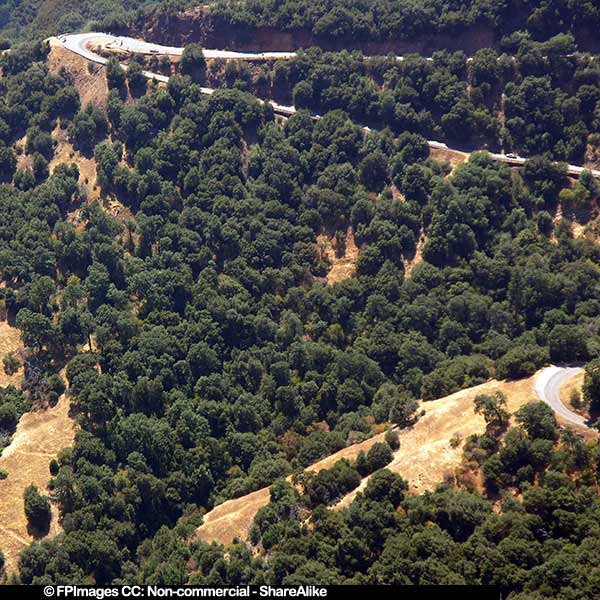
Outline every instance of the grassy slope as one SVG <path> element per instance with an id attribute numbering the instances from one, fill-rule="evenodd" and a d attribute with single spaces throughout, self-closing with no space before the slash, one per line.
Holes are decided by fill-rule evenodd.
<path id="1" fill-rule="evenodd" d="M 462 468 L 467 467 L 463 463 L 463 442 L 471 434 L 482 434 L 485 430 L 484 418 L 474 413 L 473 400 L 477 394 L 490 394 L 500 390 L 506 394 L 508 411 L 515 412 L 529 401 L 535 398 L 534 385 L 536 375 L 521 380 L 508 382 L 492 380 L 483 384 L 463 390 L 441 399 L 422 403 L 425 414 L 414 426 L 399 432 L 400 445 L 389 468 L 409 481 L 411 491 L 417 493 L 432 490 L 446 479 L 454 480 L 461 475 Z M 268 487 L 242 497 L 225 502 L 208 513 L 197 532 L 197 539 L 228 545 L 236 538 L 246 539 L 249 529 L 258 510 L 270 501 L 270 492 Z M 383 441 L 383 432 L 363 442 L 346 448 L 308 467 L 307 471 L 316 471 L 332 467 L 335 462 L 343 458 L 355 460 L 361 450 L 367 451 L 374 443 Z M 356 489 L 340 502 L 338 506 L 347 506 L 356 495 Z M 451 443 L 453 437 L 461 441 L 457 446 Z M 359 489 L 366 485 L 366 477 Z"/>

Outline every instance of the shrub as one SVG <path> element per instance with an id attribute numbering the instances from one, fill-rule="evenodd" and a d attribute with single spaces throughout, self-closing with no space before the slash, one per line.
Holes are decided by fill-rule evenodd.
<path id="1" fill-rule="evenodd" d="M 4 370 L 7 375 L 11 375 L 17 372 L 20 367 L 20 363 L 18 359 L 14 353 L 10 351 L 10 353 L 3 357 L 3 364 Z"/>
<path id="2" fill-rule="evenodd" d="M 510 350 L 496 362 L 496 377 L 499 379 L 515 379 L 531 375 L 547 363 L 549 357 L 547 351 L 542 347 L 535 345 L 521 345 Z"/>
<path id="3" fill-rule="evenodd" d="M 48 528 L 51 517 L 50 503 L 47 497 L 41 494 L 36 486 L 32 484 L 25 489 L 24 496 L 24 504 L 26 517 L 30 526 L 40 530 L 44 530 Z"/>

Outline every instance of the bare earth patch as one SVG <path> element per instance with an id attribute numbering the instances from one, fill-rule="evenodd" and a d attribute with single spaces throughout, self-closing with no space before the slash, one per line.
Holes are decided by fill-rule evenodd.
<path id="1" fill-rule="evenodd" d="M 459 166 L 461 165 L 469 159 L 469 154 L 461 151 L 441 148 L 430 148 L 430 155 L 434 160 L 442 163 L 449 162 L 451 166 L 452 172 Z"/>
<path id="2" fill-rule="evenodd" d="M 34 539 L 27 530 L 27 522 L 24 512 L 23 494 L 26 487 L 32 483 L 42 490 L 46 488 L 49 477 L 49 461 L 56 457 L 59 451 L 73 443 L 75 428 L 74 420 L 69 416 L 70 402 L 64 394 L 54 407 L 27 413 L 21 417 L 10 445 L 2 451 L 0 458 L 0 468 L 8 471 L 8 478 L 0 481 L 0 549 L 5 554 L 7 572 L 16 571 L 20 551 Z M 18 356 L 23 352 L 19 329 L 10 326 L 6 321 L 0 321 L 0 360 L 11 351 Z M 23 369 L 10 376 L 6 375 L 0 363 L 0 386 L 19 384 L 23 375 Z M 53 536 L 60 531 L 57 513 L 53 506 L 53 517 L 48 535 Z"/>
<path id="3" fill-rule="evenodd" d="M 344 245 L 344 253 L 341 257 L 337 250 L 335 238 L 330 238 L 326 235 L 322 234 L 317 237 L 317 242 L 320 250 L 324 258 L 331 264 L 331 268 L 327 275 L 327 284 L 330 285 L 354 277 L 356 270 L 356 264 L 359 254 L 359 249 L 356 244 L 352 227 L 348 227 Z"/>
<path id="4" fill-rule="evenodd" d="M 100 189 L 96 185 L 97 173 L 95 159 L 84 156 L 74 148 L 67 138 L 66 132 L 57 126 L 52 134 L 53 139 L 56 140 L 57 144 L 53 158 L 49 165 L 50 172 L 53 173 L 57 166 L 64 163 L 68 165 L 72 163 L 77 165 L 80 174 L 79 183 L 84 194 L 88 200 L 95 200 L 100 198 Z"/>
<path id="5" fill-rule="evenodd" d="M 535 376 L 515 382 L 501 382 L 494 380 L 456 393 L 438 400 L 420 403 L 426 413 L 413 427 L 399 432 L 400 446 L 388 468 L 409 480 L 411 492 L 418 493 L 432 489 L 460 468 L 462 460 L 462 443 L 453 449 L 450 442 L 457 434 L 461 440 L 472 434 L 485 432 L 485 421 L 473 412 L 473 399 L 477 394 L 503 391 L 507 396 L 508 410 L 513 412 L 535 397 L 534 386 Z M 235 539 L 246 539 L 253 520 L 259 509 L 268 504 L 270 497 L 269 488 L 264 488 L 248 495 L 225 502 L 208 513 L 196 534 L 197 539 L 228 545 Z M 337 461 L 343 458 L 354 460 L 361 450 L 367 451 L 374 443 L 383 441 L 385 433 L 381 433 L 361 443 L 350 446 L 308 467 L 307 471 L 318 471 L 332 466 Z M 356 490 L 344 498 L 337 506 L 347 506 L 356 495 Z M 364 479 L 359 489 L 367 485 Z"/>
<path id="6" fill-rule="evenodd" d="M 587 205 L 577 209 L 570 207 L 566 207 L 560 203 L 553 218 L 553 225 L 555 228 L 562 219 L 566 220 L 570 225 L 571 233 L 574 239 L 585 239 L 595 244 L 600 243 L 600 216 L 596 207 Z M 553 231 L 551 238 L 553 242 L 557 243 L 556 233 Z"/>
<path id="7" fill-rule="evenodd" d="M 405 259 L 404 264 L 405 278 L 409 278 L 411 275 L 414 268 L 422 262 L 423 258 L 423 250 L 427 241 L 425 235 L 421 232 L 416 248 L 414 256 L 409 260 Z"/>
<path id="8" fill-rule="evenodd" d="M 27 136 L 23 136 L 22 138 L 18 140 L 15 144 L 15 148 L 17 151 L 17 170 L 24 170 L 31 169 L 33 165 L 33 157 L 25 153 L 26 142 L 27 140 Z"/>

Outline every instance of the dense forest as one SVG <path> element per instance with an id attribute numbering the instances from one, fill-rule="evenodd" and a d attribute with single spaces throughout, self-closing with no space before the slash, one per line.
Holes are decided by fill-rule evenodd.
<path id="1" fill-rule="evenodd" d="M 3 0 L 0 4 L 0 37 L 7 40 L 18 41 L 25 39 L 36 39 L 78 30 L 90 24 L 94 21 L 109 18 L 127 20 L 136 11 L 152 4 L 157 4 L 161 0 L 79 0 L 75 2 L 67 0 Z"/>
<path id="2" fill-rule="evenodd" d="M 417 133 L 429 139 L 448 141 L 452 147 L 487 148 L 497 150 L 516 151 L 525 156 L 547 154 L 555 159 L 580 164 L 592 155 L 600 140 L 600 67 L 593 57 L 573 55 L 576 46 L 572 36 L 560 34 L 540 44 L 524 38 L 513 49 L 514 54 L 500 53 L 490 48 L 479 50 L 470 58 L 463 52 L 437 51 L 431 58 L 408 54 L 401 62 L 392 56 L 368 58 L 357 52 L 324 52 L 316 48 L 301 52 L 293 60 L 281 60 L 269 65 L 212 61 L 206 75 L 209 84 L 215 87 L 232 87 L 320 114 L 337 109 L 344 109 L 354 121 L 379 129 L 387 127 L 396 135 L 406 132 Z"/>
<path id="3" fill-rule="evenodd" d="M 338 39 L 381 40 L 414 39 L 420 36 L 450 34 L 454 35 L 474 26 L 488 26 L 501 38 L 518 30 L 529 31 L 536 39 L 545 39 L 549 36 L 590 27 L 591 32 L 600 22 L 600 12 L 596 3 L 590 0 L 573 2 L 566 0 L 505 0 L 497 3 L 484 0 L 323 0 L 309 3 L 298 0 L 265 1 L 261 0 L 217 0 L 213 11 L 234 25 L 251 26 L 271 26 L 279 30 L 308 29 L 318 38 L 325 40 Z"/>
<path id="4" fill-rule="evenodd" d="M 66 387 L 77 415 L 77 440 L 49 466 L 50 498 L 33 487 L 24 493 L 25 512 L 33 525 L 48 523 L 51 500 L 59 509 L 63 533 L 24 549 L 17 575 L 22 583 L 465 583 L 498 585 L 513 598 L 588 598 L 599 594 L 600 447 L 558 427 L 550 407 L 533 401 L 518 411 L 510 428 L 502 395 L 476 397 L 474 408 L 486 418 L 486 433 L 466 439 L 464 455 L 480 467 L 483 485 L 458 489 L 448 484 L 421 496 L 408 495 L 408 484 L 386 468 L 398 446 L 393 432 L 354 462 L 342 461 L 313 476 L 301 472 L 305 466 L 377 431 L 407 427 L 418 418 L 417 399 L 432 400 L 488 380 L 524 378 L 550 362 L 588 362 L 583 401 L 600 408 L 600 247 L 594 240 L 575 236 L 565 214 L 574 210 L 596 218 L 600 186 L 587 171 L 575 182 L 554 159 L 582 159 L 588 134 L 598 134 L 600 71 L 594 61 L 569 56 L 574 38 L 562 35 L 545 42 L 519 39 L 515 61 L 488 48 L 467 61 L 464 54 L 441 53 L 429 61 L 415 56 L 403 62 L 310 50 L 288 63 L 273 65 L 273 96 L 290 94 L 302 110 L 283 122 L 251 93 L 259 83 L 241 67 L 230 67 L 228 86 L 207 97 L 199 89 L 208 72 L 202 53 L 190 48 L 167 86 L 145 81 L 139 66 L 125 70 L 113 59 L 105 69 L 110 90 L 105 107 L 83 104 L 68 73 L 50 74 L 47 43 L 18 45 L 0 58 L 0 310 L 19 331 L 28 352 L 23 386 L 0 388 L 1 445 L 7 445 L 21 415 L 31 407 L 55 403 Z M 429 10 L 425 26 L 441 28 L 485 18 L 501 29 L 510 15 L 510 4 L 399 2 L 345 3 L 252 2 L 235 18 L 282 27 L 321 25 L 326 15 L 361 14 L 371 35 L 396 36 L 406 11 Z M 258 512 L 248 541 L 227 549 L 193 540 L 193 531 L 215 504 L 272 484 L 270 504 Z M 492 161 L 486 152 L 475 152 L 456 170 L 432 157 L 425 136 L 442 132 L 447 138 L 481 139 L 500 129 L 531 157 L 520 171 Z M 118 219 L 86 195 L 75 163 L 53 165 L 59 128 L 82 156 L 95 160 L 102 197 L 119 199 L 125 216 Z M 331 266 L 317 246 L 323 233 L 343 247 L 350 226 L 360 250 L 355 276 L 328 286 L 325 277 Z M 560 32 L 597 17 L 593 3 L 566 3 Z M 553 2 L 533 2 L 527 27 L 548 19 Z M 330 507 L 369 474 L 369 483 L 346 509 Z M 500 126 L 492 108 L 504 90 L 506 122 Z M 365 122 L 380 126 L 366 133 Z"/>

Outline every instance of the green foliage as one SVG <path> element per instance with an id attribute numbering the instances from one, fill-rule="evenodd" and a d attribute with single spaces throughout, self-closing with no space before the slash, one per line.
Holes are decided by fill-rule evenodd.
<path id="1" fill-rule="evenodd" d="M 508 424 L 510 415 L 505 408 L 507 400 L 505 395 L 501 392 L 497 392 L 493 395 L 477 395 L 474 400 L 474 409 L 477 414 L 481 414 L 484 418 L 488 428 L 497 431 L 504 429 Z"/>
<path id="2" fill-rule="evenodd" d="M 187 48 L 183 77 L 173 77 L 167 87 L 140 89 L 125 103 L 125 80 L 133 93 L 139 68 L 125 73 L 111 64 L 107 120 L 94 107 L 81 110 L 64 78 L 48 75 L 41 48 L 14 53 L 1 84 L 0 129 L 9 168 L 0 193 L 0 300 L 21 331 L 29 361 L 24 391 L 1 392 L 8 436 L 29 401 L 56 400 L 63 391 L 55 371 L 63 363 L 79 427 L 74 445 L 53 464 L 52 490 L 66 531 L 60 537 L 27 547 L 21 556 L 20 575 L 24 583 L 81 582 L 245 583 L 249 582 L 499 583 L 505 592 L 573 596 L 544 573 L 568 548 L 581 559 L 581 592 L 590 596 L 585 549 L 598 510 L 590 490 L 597 472 L 593 450 L 572 440 L 555 449 L 556 424 L 545 408 L 534 405 L 518 415 L 521 427 L 494 441 L 486 434 L 470 442 L 490 489 L 520 492 L 497 513 L 479 495 L 446 487 L 417 498 L 404 497 L 408 484 L 387 470 L 396 440 L 390 435 L 353 465 L 343 462 L 303 480 L 302 494 L 282 479 L 373 433 L 372 423 L 414 424 L 418 398 L 434 399 L 491 378 L 527 376 L 551 359 L 596 356 L 600 251 L 592 242 L 558 233 L 551 241 L 538 214 L 552 214 L 566 174 L 546 157 L 529 160 L 520 174 L 478 152 L 453 172 L 430 159 L 426 139 L 445 134 L 475 141 L 494 138 L 500 131 L 494 104 L 509 82 L 512 118 L 531 119 L 531 138 L 510 142 L 519 122 L 502 133 L 507 142 L 551 149 L 560 159 L 577 150 L 572 140 L 593 129 L 593 89 L 580 92 L 577 107 L 569 101 L 576 82 L 595 81 L 594 68 L 573 57 L 571 75 L 553 75 L 564 39 L 543 46 L 551 66 L 530 64 L 540 46 L 513 62 L 484 51 L 468 63 L 464 54 L 443 52 L 428 61 L 421 58 L 366 60 L 358 54 L 307 51 L 277 70 L 279 94 L 292 93 L 323 117 L 314 121 L 302 110 L 279 126 L 270 109 L 239 89 L 253 86 L 247 70 L 230 66 L 224 75 L 231 88 L 206 96 L 188 76 L 202 82 L 200 48 Z M 272 502 L 258 513 L 250 538 L 268 552 L 256 559 L 244 544 L 233 544 L 225 558 L 220 548 L 190 540 L 200 515 L 222 501 L 271 485 Z M 52 135 L 58 119 L 81 149 L 94 155 L 103 202 L 81 202 L 78 168 L 60 164 L 48 177 L 45 167 L 54 154 Z M 340 251 L 350 225 L 359 249 L 356 277 L 325 286 L 327 265 L 316 243 L 320 233 L 335 237 Z M 325 7 L 315 6 L 319 35 L 344 36 L 355 27 L 355 12 L 350 4 L 333 21 Z M 26 150 L 37 167 L 13 175 L 11 147 L 27 133 Z M 502 398 L 479 398 L 479 408 L 491 424 L 506 423 Z M 362 473 L 373 473 L 349 509 L 333 512 L 319 505 L 332 503 L 357 487 Z M 458 24 L 469 12 L 438 13 L 437 5 L 409 2 L 411 10 Z M 123 204 L 115 220 L 102 203 L 113 195 Z M 588 177 L 581 177 L 591 206 L 598 196 Z M 529 487 L 544 488 L 550 512 Z M 542 103 L 543 111 L 524 102 L 530 93 Z M 382 130 L 368 134 L 359 126 L 369 122 Z M 577 487 L 564 479 L 577 471 Z M 551 120 L 548 140 L 539 133 Z"/>
<path id="3" fill-rule="evenodd" d="M 600 359 L 596 359 L 586 364 L 585 371 L 583 389 L 583 398 L 595 411 L 600 405 Z"/>
<path id="4" fill-rule="evenodd" d="M 394 430 L 388 430 L 385 435 L 385 441 L 392 450 L 394 451 L 399 449 L 400 445 L 398 432 Z"/>
<path id="5" fill-rule="evenodd" d="M 531 439 L 536 439 L 555 440 L 558 436 L 556 419 L 552 410 L 548 405 L 542 402 L 530 403 L 522 407 L 515 415 L 517 422 L 521 424 L 523 428 Z"/>
<path id="6" fill-rule="evenodd" d="M 415 415 L 418 405 L 413 396 L 409 393 L 390 383 L 384 383 L 377 391 L 373 399 L 373 404 L 372 408 L 375 416 L 381 422 L 390 421 L 401 428 L 406 427 L 414 423 L 416 419 Z"/>
<path id="7" fill-rule="evenodd" d="M 13 149 L 8 147 L 4 143 L 0 143 L 0 181 L 5 182 L 11 182 L 15 173 L 17 161 Z"/>
<path id="8" fill-rule="evenodd" d="M 371 446 L 366 454 L 362 450 L 357 459 L 356 467 L 361 476 L 364 477 L 387 466 L 392 461 L 393 457 L 392 449 L 387 442 L 377 442 Z"/>
<path id="9" fill-rule="evenodd" d="M 589 358 L 589 354 L 585 338 L 585 334 L 583 330 L 573 326 L 557 324 L 551 331 L 548 338 L 548 342 L 550 349 L 550 357 L 552 361 L 559 362 L 573 362 L 584 361 Z"/>
<path id="10" fill-rule="evenodd" d="M 81 0 L 75 4 L 71 3 L 57 3 L 51 0 L 7 0 L 0 7 L 0 31 L 10 40 L 33 39 L 40 39 L 55 35 L 78 31 L 95 19 L 102 19 L 110 17 L 113 23 L 125 21 L 126 15 L 134 16 L 135 10 L 146 5 L 156 4 L 156 0 L 105 0 L 101 3 L 94 0 Z M 92 30 L 105 31 L 105 28 L 100 27 Z"/>
<path id="11" fill-rule="evenodd" d="M 145 94 L 147 87 L 147 79 L 143 72 L 142 66 L 136 62 L 131 62 L 128 66 L 126 74 L 127 80 L 131 94 L 135 97 L 139 97 Z"/>
<path id="12" fill-rule="evenodd" d="M 73 142 L 75 147 L 79 149 L 82 153 L 89 155 L 100 141 L 105 138 L 108 132 L 108 122 L 104 113 L 98 108 L 92 104 L 88 104 L 83 111 L 78 113 L 75 117 L 69 131 L 69 137 Z"/>
<path id="13" fill-rule="evenodd" d="M 4 370 L 7 375 L 12 375 L 17 372 L 20 367 L 20 362 L 14 352 L 10 352 L 3 357 L 3 364 Z"/>
<path id="14" fill-rule="evenodd" d="M 58 473 L 60 468 L 59 465 L 58 461 L 56 459 L 52 459 L 49 464 L 49 471 L 51 475 L 55 477 Z"/>
<path id="15" fill-rule="evenodd" d="M 543 348 L 533 345 L 521 345 L 510 350 L 496 363 L 496 376 L 500 379 L 515 379 L 528 376 L 532 374 L 545 364 L 548 360 L 548 354 Z"/>
<path id="16" fill-rule="evenodd" d="M 446 485 L 422 496 L 406 495 L 407 483 L 386 468 L 376 472 L 346 509 L 313 508 L 309 527 L 304 526 L 303 502 L 307 501 L 288 482 L 279 481 L 271 487 L 271 503 L 259 510 L 251 530 L 251 540 L 269 552 L 266 557 L 255 558 L 243 544 L 233 544 L 226 559 L 221 548 L 202 543 L 187 547 L 183 545 L 184 530 L 160 530 L 144 554 L 142 580 L 155 573 L 176 570 L 180 581 L 185 581 L 185 569 L 179 564 L 192 556 L 203 572 L 192 580 L 197 584 L 218 581 L 268 582 L 272 584 L 307 583 L 312 575 L 331 583 L 410 584 L 446 584 L 497 585 L 505 595 L 534 594 L 541 595 L 570 593 L 575 577 L 579 590 L 589 593 L 594 589 L 594 557 L 588 550 L 595 540 L 594 524 L 599 505 L 592 478 L 584 484 L 578 477 L 596 467 L 597 454 L 575 435 L 566 431 L 560 445 L 536 435 L 540 432 L 529 423 L 526 430 L 512 428 L 484 465 L 490 486 L 494 478 L 516 496 L 500 501 Z M 569 571 L 569 577 L 555 577 L 556 563 Z M 540 412 L 538 405 L 528 405 L 528 418 Z M 349 467 L 340 462 L 334 468 L 339 477 Z M 342 483 L 329 472 L 321 482 Z"/>
<path id="17" fill-rule="evenodd" d="M 180 69 L 182 74 L 190 77 L 194 83 L 202 83 L 205 78 L 206 63 L 201 46 L 197 44 L 190 44 L 185 46 L 180 63 Z"/>
<path id="18" fill-rule="evenodd" d="M 333 504 L 347 493 L 354 489 L 359 485 L 361 478 L 358 470 L 350 465 L 347 460 L 343 459 L 335 463 L 332 468 L 322 470 L 315 474 L 304 475 L 302 481 L 303 490 L 307 497 L 307 503 L 309 507 L 314 508 L 320 505 L 328 505 Z"/>
<path id="19" fill-rule="evenodd" d="M 116 57 L 112 56 L 109 59 L 106 65 L 106 75 L 109 89 L 119 91 L 123 91 L 126 80 L 126 75 L 125 71 Z"/>
<path id="20" fill-rule="evenodd" d="M 381 191 L 388 180 L 388 166 L 386 157 L 380 152 L 375 152 L 367 155 L 362 161 L 360 165 L 360 175 L 361 181 L 367 189 L 374 191 Z"/>
<path id="21" fill-rule="evenodd" d="M 47 531 L 51 518 L 50 504 L 48 498 L 40 493 L 37 487 L 30 485 L 24 490 L 24 506 L 25 514 L 28 520 L 29 526 L 39 531 Z"/>
<path id="22" fill-rule="evenodd" d="M 416 2 L 409 0 L 379 0 L 371 3 L 364 0 L 305 3 L 286 0 L 275 5 L 265 2 L 246 3 L 241 1 L 218 0 L 212 13 L 231 28 L 236 27 L 248 34 L 257 26 L 269 26 L 292 31 L 300 28 L 312 35 L 317 43 L 354 45 L 364 42 L 404 41 L 447 36 L 452 40 L 475 24 L 497 32 L 498 38 L 518 31 L 528 40 L 528 33 L 537 39 L 545 39 L 558 33 L 562 34 L 540 45 L 540 51 L 553 57 L 571 52 L 573 47 L 573 37 L 565 32 L 575 31 L 582 18 L 588 19 L 587 24 L 592 28 L 600 22 L 600 14 L 593 2 L 586 2 L 576 7 L 569 5 L 554 6 L 550 3 L 538 0 L 528 3 L 526 7 L 517 3 L 490 6 L 477 0 L 467 0 L 457 5 L 449 2 Z M 477 83 L 493 82 L 493 69 L 484 69 L 486 55 L 478 56 L 480 64 Z M 557 15 L 562 18 L 557 22 Z"/>

